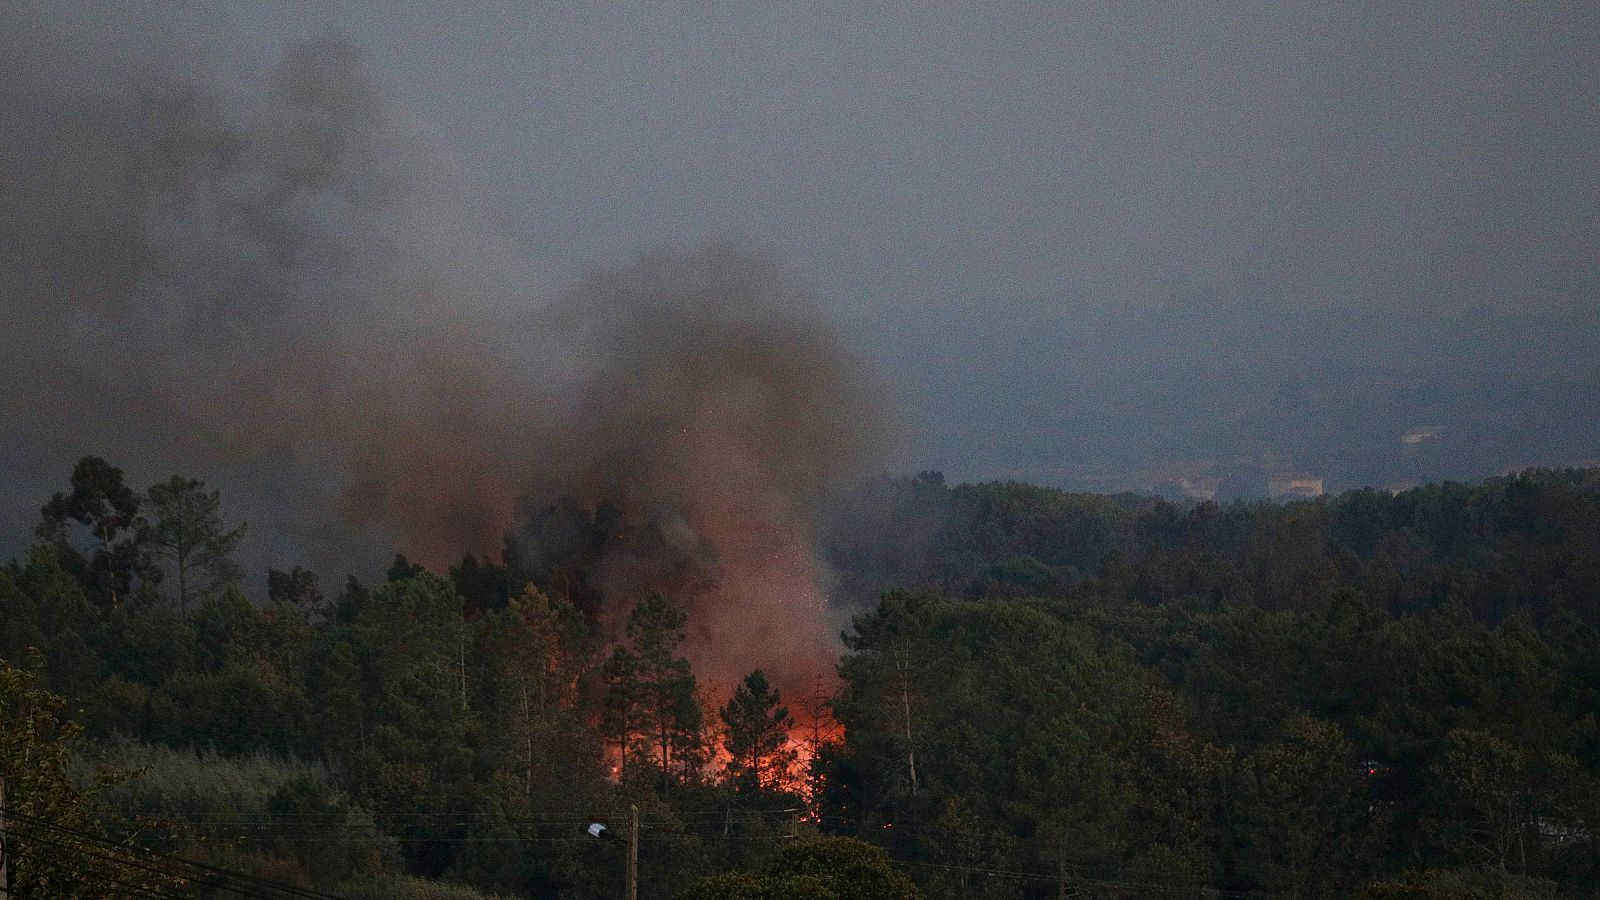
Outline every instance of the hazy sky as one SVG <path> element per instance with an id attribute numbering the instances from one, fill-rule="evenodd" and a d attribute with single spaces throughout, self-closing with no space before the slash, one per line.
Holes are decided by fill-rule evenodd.
<path id="1" fill-rule="evenodd" d="M 500 196 L 504 214 L 551 263 L 571 270 L 628 256 L 644 245 L 728 234 L 782 247 L 835 301 L 878 323 L 898 313 L 1053 295 L 1069 284 L 1112 295 L 1135 292 L 1150 280 L 1261 281 L 1295 301 L 1443 311 L 1479 303 L 1557 307 L 1594 300 L 1600 103 L 1600 7 L 1586 3 L 1115 4 L 941 5 L 617 4 L 225 4 L 169 14 L 179 37 L 248 51 L 229 60 L 241 80 L 259 79 L 284 45 L 333 27 L 368 47 L 376 73 Z"/>
<path id="2" fill-rule="evenodd" d="M 291 43 L 337 28 L 365 47 L 372 70 L 485 190 L 497 218 L 556 284 L 595 266 L 623 263 L 643 248 L 730 237 L 770 248 L 800 271 L 894 379 L 913 428 L 909 464 L 938 466 L 961 478 L 1016 475 L 1078 486 L 1148 487 L 1165 478 L 1311 469 L 1341 485 L 1600 459 L 1592 353 L 1600 349 L 1600 177 L 1600 3 L 1515 3 L 671 4 L 326 3 L 155 5 L 137 19 L 247 95 Z M 1439 431 L 1438 445 L 1401 445 L 1400 432 L 1424 424 Z"/>

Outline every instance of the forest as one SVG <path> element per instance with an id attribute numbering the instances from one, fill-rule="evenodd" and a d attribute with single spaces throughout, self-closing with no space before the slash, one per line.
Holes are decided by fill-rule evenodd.
<path id="1" fill-rule="evenodd" d="M 42 510 L 32 547 L 0 568 L 0 761 L 9 893 L 12 897 L 621 897 L 626 848 L 586 832 L 592 822 L 619 833 L 638 812 L 641 898 L 1466 897 L 1600 897 L 1600 469 L 1538 470 L 1397 492 L 1360 490 L 1303 502 L 1180 505 L 1148 496 L 1075 494 L 1021 483 L 947 484 L 938 473 L 877 477 L 829 505 L 817 535 L 843 631 L 836 675 L 800 692 L 755 669 L 733 686 L 701 679 L 681 648 L 694 623 L 669 590 L 608 599 L 592 574 L 596 558 L 630 526 L 616 510 L 570 503 L 529 510 L 496 559 L 468 556 L 438 572 L 399 557 L 382 577 L 336 581 L 298 566 L 246 573 L 234 559 L 248 531 L 202 481 L 179 475 L 141 490 L 107 459 L 84 457 Z"/>

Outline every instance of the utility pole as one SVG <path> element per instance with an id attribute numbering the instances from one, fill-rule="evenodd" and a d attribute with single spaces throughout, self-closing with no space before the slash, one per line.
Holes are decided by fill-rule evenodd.
<path id="1" fill-rule="evenodd" d="M 631 809 L 627 857 L 626 900 L 637 900 L 638 872 L 639 819 L 637 804 L 632 804 Z"/>

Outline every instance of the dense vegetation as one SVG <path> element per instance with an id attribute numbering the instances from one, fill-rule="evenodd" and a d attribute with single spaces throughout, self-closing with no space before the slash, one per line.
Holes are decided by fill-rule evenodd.
<path id="1" fill-rule="evenodd" d="M 639 597 L 621 641 L 602 642 L 593 625 L 600 598 L 583 574 L 584 548 L 605 539 L 605 511 L 551 510 L 533 518 L 502 565 L 468 559 L 444 574 L 398 560 L 384 580 L 329 589 L 304 568 L 270 572 L 264 597 L 250 597 L 230 556 L 242 535 L 202 483 L 179 477 L 138 493 L 114 467 L 90 457 L 45 509 L 35 547 L 0 569 L 0 772 L 9 786 L 13 878 L 36 887 L 72 865 L 78 896 L 114 896 L 136 871 L 146 892 L 206 894 L 208 881 L 129 867 L 126 846 L 344 896 L 617 896 L 623 871 L 621 846 L 582 833 L 591 820 L 621 828 L 631 804 L 641 810 L 641 897 L 836 897 L 1273 896 L 1472 897 L 1600 896 L 1600 471 L 1538 472 L 1390 494 L 1362 490 L 1310 503 L 1180 507 L 1152 498 L 1075 495 L 1013 483 L 948 487 L 935 475 L 875 481 L 835 510 L 826 549 L 844 603 L 859 603 L 831 698 L 783 697 L 758 672 L 714 698 L 677 651 L 687 623 L 670 596 Z M 819 712 L 844 728 L 803 727 Z"/>

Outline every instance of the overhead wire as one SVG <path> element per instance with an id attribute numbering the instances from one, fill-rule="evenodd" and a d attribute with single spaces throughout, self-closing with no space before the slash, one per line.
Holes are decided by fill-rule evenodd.
<path id="1" fill-rule="evenodd" d="M 230 890 L 243 896 L 268 900 L 282 900 L 281 896 L 276 897 L 239 891 L 224 883 L 196 878 L 137 859 L 101 852 L 80 843 L 54 840 L 36 835 L 21 836 L 24 841 L 73 853 L 90 859 L 185 882 L 225 890 Z"/>
<path id="2" fill-rule="evenodd" d="M 797 809 L 777 810 L 697 811 L 666 819 L 642 822 L 642 827 L 659 830 L 653 840 L 666 842 L 716 840 L 759 842 L 792 840 L 793 834 L 748 835 L 678 830 L 724 824 L 777 826 L 792 821 Z M 892 856 L 894 863 L 921 868 L 1040 882 L 1061 883 L 1155 893 L 1181 893 L 1223 898 L 1249 898 L 1269 896 L 1261 892 L 1176 886 L 1060 873 L 961 865 Z M 247 896 L 279 900 L 283 893 L 308 900 L 341 900 L 334 895 L 306 889 L 166 854 L 146 851 L 30 817 L 9 813 L 15 821 L 49 827 L 126 852 L 145 852 L 156 858 L 205 871 L 217 877 L 240 879 L 255 887 L 281 892 L 278 896 L 250 892 L 235 885 L 154 869 L 149 870 Z M 552 812 L 543 817 L 497 818 L 490 812 L 469 815 L 424 814 L 415 822 L 392 821 L 405 815 L 393 814 L 387 825 L 408 824 L 438 827 L 488 824 L 513 826 L 574 827 L 617 817 L 607 815 L 575 816 L 570 811 Z M 400 839 L 413 843 L 584 843 L 593 839 L 582 835 L 564 836 L 519 835 L 508 837 L 465 835 L 458 837 Z M 232 822 L 221 817 L 192 817 L 169 819 L 177 823 L 220 829 L 268 828 L 278 824 L 319 818 L 314 814 L 274 816 L 275 821 Z M 332 822 L 320 825 L 330 830 L 378 830 L 386 826 L 375 823 Z M 355 841 L 361 838 L 321 835 L 315 838 L 272 838 L 279 843 L 324 843 L 330 840 Z M 902 831 L 952 832 L 960 830 L 918 823 L 890 823 Z M 815 821 L 846 825 L 872 824 L 837 816 L 819 816 Z M 101 857 L 128 865 L 128 860 L 113 856 Z M 437 815 L 442 818 L 428 821 L 427 815 Z M 24 840 L 40 840 L 36 837 L 24 836 Z"/>
<path id="3" fill-rule="evenodd" d="M 344 900 L 336 895 L 275 881 L 145 848 L 132 847 L 103 836 L 71 828 L 52 821 L 6 809 L 5 813 L 10 823 L 41 828 L 82 841 L 119 851 L 123 856 L 73 843 L 45 839 L 35 835 L 19 834 L 23 839 L 78 852 L 107 861 L 166 876 L 204 884 L 247 896 L 278 900 L 283 895 L 312 900 Z M 227 878 L 263 889 L 279 892 L 277 897 L 240 889 L 237 885 L 226 883 Z M 206 873 L 205 877 L 183 872 L 176 872 L 153 865 L 154 860 Z M 13 826 L 8 835 L 17 833 Z"/>

